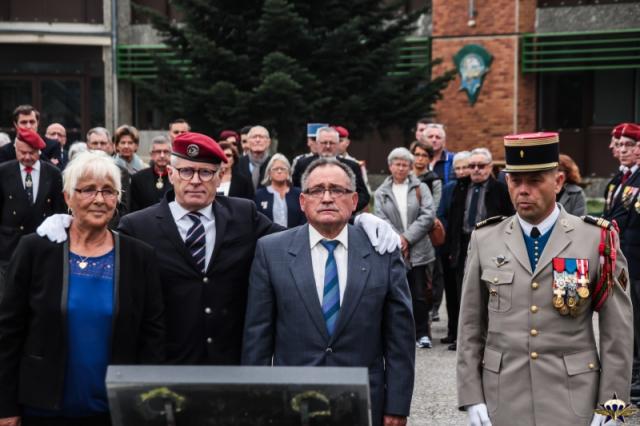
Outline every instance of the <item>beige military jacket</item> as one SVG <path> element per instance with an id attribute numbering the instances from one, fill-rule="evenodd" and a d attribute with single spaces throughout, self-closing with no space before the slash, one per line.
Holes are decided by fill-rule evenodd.
<path id="1" fill-rule="evenodd" d="M 591 294 L 598 278 L 600 228 L 566 213 L 563 208 L 538 263 L 536 270 L 532 271 L 521 227 L 515 215 L 499 223 L 477 229 L 471 237 L 463 284 L 458 333 L 457 372 L 458 403 L 460 408 L 479 403 L 486 403 L 493 426 L 538 425 L 588 425 L 596 407 L 616 394 L 629 403 L 632 360 L 632 308 L 627 285 L 627 263 L 618 246 L 615 274 L 615 288 L 599 313 L 599 355 L 592 323 L 593 310 L 587 302 L 576 317 L 561 316 L 552 304 L 553 257 L 588 259 Z"/>

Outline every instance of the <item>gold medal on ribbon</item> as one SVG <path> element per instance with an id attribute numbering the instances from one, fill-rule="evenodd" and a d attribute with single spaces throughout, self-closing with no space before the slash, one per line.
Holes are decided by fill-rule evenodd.
<path id="1" fill-rule="evenodd" d="M 585 299 L 588 298 L 590 293 L 588 287 L 579 287 L 577 290 L 577 292 L 579 296 L 581 299 Z"/>
<path id="2" fill-rule="evenodd" d="M 155 185 L 158 190 L 159 190 L 163 189 L 164 185 L 164 183 L 162 177 L 163 176 L 159 176 L 157 180 Z"/>
<path id="3" fill-rule="evenodd" d="M 566 315 L 570 312 L 568 307 L 565 305 L 559 309 L 559 313 L 562 315 Z"/>
<path id="4" fill-rule="evenodd" d="M 563 305 L 564 307 L 564 301 L 562 297 L 557 295 L 553 296 L 553 306 L 557 309 L 562 307 Z"/>
<path id="5" fill-rule="evenodd" d="M 567 306 L 570 308 L 575 308 L 577 303 L 577 301 L 575 297 L 571 296 L 567 298 Z"/>

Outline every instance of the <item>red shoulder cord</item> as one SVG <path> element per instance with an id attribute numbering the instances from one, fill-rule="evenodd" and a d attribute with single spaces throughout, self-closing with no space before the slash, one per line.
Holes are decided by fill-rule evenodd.
<path id="1" fill-rule="evenodd" d="M 612 229 L 601 229 L 601 240 L 599 246 L 599 257 L 600 275 L 594 291 L 594 309 L 597 313 L 601 308 L 608 297 L 613 290 L 614 284 L 614 275 L 615 271 L 617 238 L 618 227 L 615 219 L 612 223 Z"/>

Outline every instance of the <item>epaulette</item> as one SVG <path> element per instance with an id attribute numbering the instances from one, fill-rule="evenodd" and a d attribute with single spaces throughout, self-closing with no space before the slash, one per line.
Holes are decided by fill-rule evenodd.
<path id="1" fill-rule="evenodd" d="M 488 225 L 499 223 L 507 218 L 507 216 L 504 216 L 500 215 L 498 216 L 494 216 L 486 219 L 480 222 L 479 222 L 475 225 L 475 229 L 479 229 Z"/>
<path id="2" fill-rule="evenodd" d="M 584 222 L 600 227 L 606 230 L 611 230 L 615 229 L 613 224 L 609 221 L 605 219 L 600 217 L 596 217 L 588 215 L 586 215 L 581 217 Z"/>

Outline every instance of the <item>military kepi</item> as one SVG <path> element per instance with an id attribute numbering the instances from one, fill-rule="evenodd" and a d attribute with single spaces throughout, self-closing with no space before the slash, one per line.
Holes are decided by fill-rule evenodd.
<path id="1" fill-rule="evenodd" d="M 510 173 L 543 171 L 552 169 L 558 166 L 559 162 L 559 138 L 558 133 L 548 132 L 541 132 L 537 133 L 532 133 L 508 135 L 504 137 L 506 167 L 504 171 Z"/>
<path id="2" fill-rule="evenodd" d="M 34 149 L 40 150 L 45 149 L 46 145 L 43 139 L 34 131 L 29 129 L 25 129 L 19 128 L 17 134 L 17 139 L 27 144 Z"/>
<path id="3" fill-rule="evenodd" d="M 172 148 L 172 154 L 191 161 L 214 164 L 218 164 L 222 162 L 227 162 L 226 156 L 221 148 L 215 140 L 203 134 L 192 132 L 187 132 L 180 135 L 174 140 Z"/>

